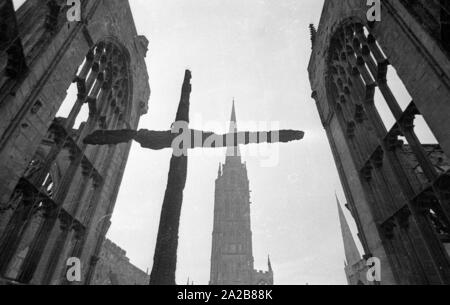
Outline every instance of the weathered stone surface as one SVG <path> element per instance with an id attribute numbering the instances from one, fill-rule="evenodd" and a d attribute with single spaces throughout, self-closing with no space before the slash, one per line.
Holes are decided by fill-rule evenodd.
<path id="1" fill-rule="evenodd" d="M 391 0 L 382 1 L 381 22 L 368 23 L 366 16 L 368 8 L 365 1 L 350 0 L 340 1 L 326 0 L 319 26 L 314 34 L 313 50 L 308 70 L 314 99 L 329 140 L 348 203 L 356 222 L 366 257 L 379 257 L 382 265 L 382 284 L 450 284 L 450 263 L 447 250 L 450 236 L 450 213 L 448 197 L 448 170 L 446 166 L 450 151 L 450 105 L 447 100 L 450 95 L 450 61 L 447 48 L 446 37 L 441 34 L 447 30 L 447 19 L 448 1 L 439 2 L 406 0 L 399 1 Z M 406 110 L 401 109 L 386 80 L 386 69 L 389 64 L 394 67 L 413 100 Z M 417 115 L 422 115 L 438 142 L 439 146 L 424 146 L 418 139 L 414 131 L 414 120 Z M 395 126 L 385 126 L 374 103 L 376 89 L 385 98 L 380 101 L 387 103 L 396 121 Z M 402 136 L 408 143 L 401 141 Z"/>
<path id="2" fill-rule="evenodd" d="M 108 239 L 106 239 L 102 247 L 96 269 L 91 284 L 94 285 L 148 285 L 149 281 L 149 275 L 132 264 L 127 256 L 125 251 Z"/>
<path id="3" fill-rule="evenodd" d="M 7 15 L 9 19 L 18 21 L 8 23 L 8 33 L 18 32 L 17 40 L 22 46 L 27 69 L 18 70 L 19 75 L 1 79 L 0 102 L 0 277 L 7 277 L 22 283 L 45 284 L 65 284 L 66 261 L 70 257 L 79 257 L 82 264 L 82 283 L 89 284 L 95 268 L 95 264 L 108 228 L 131 144 L 122 145 L 112 148 L 101 148 L 84 145 L 79 138 L 101 126 L 108 126 L 121 129 L 128 128 L 137 128 L 140 116 L 147 111 L 150 91 L 144 58 L 148 48 L 148 40 L 136 32 L 128 1 L 118 0 L 105 1 L 95 0 L 82 2 L 82 22 L 68 22 L 66 15 L 67 8 L 66 1 L 60 0 L 43 1 L 27 0 L 17 12 L 9 11 Z M 89 103 L 90 119 L 78 129 L 72 129 L 72 119 L 63 120 L 54 118 L 64 101 L 79 110 L 81 104 Z M 86 57 L 84 76 L 77 77 L 79 91 L 78 97 L 71 101 L 66 100 L 67 90 Z M 87 96 L 82 87 L 92 90 L 93 96 Z M 121 83 L 110 83 L 123 75 Z M 94 77 L 85 78 L 92 69 Z M 79 113 L 73 109 L 75 117 Z"/>

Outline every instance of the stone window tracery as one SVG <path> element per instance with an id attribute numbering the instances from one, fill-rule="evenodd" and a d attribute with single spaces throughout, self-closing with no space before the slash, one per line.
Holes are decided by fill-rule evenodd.
<path id="1" fill-rule="evenodd" d="M 75 245 L 71 255 L 79 254 L 83 247 L 85 233 L 91 224 L 105 177 L 113 157 L 120 147 L 94 147 L 85 145 L 81 140 L 96 129 L 120 129 L 129 127 L 131 84 L 129 69 L 129 61 L 124 49 L 112 40 L 104 40 L 96 44 L 88 53 L 74 79 L 74 83 L 51 126 L 36 155 L 30 163 L 16 188 L 16 192 L 9 205 L 8 213 L 12 214 L 10 220 L 8 235 L 0 246 L 0 272 L 18 275 L 12 279 L 26 283 L 30 280 L 39 261 L 41 250 L 50 237 L 45 231 L 57 224 L 61 227 L 60 239 L 61 243 L 68 238 L 75 238 Z M 26 257 L 20 260 L 20 272 L 8 272 L 13 266 L 17 267 L 17 261 L 12 263 L 13 257 L 17 257 L 16 249 L 29 247 Z M 55 245 L 55 251 L 61 251 L 62 245 Z M 82 108 L 87 108 L 87 116 L 83 116 Z"/>
<path id="2" fill-rule="evenodd" d="M 329 67 L 327 76 L 330 99 L 346 135 L 349 146 L 362 176 L 375 199 L 373 208 L 375 215 L 389 240 L 395 237 L 394 231 L 408 227 L 408 220 L 412 211 L 423 216 L 440 241 L 448 243 L 450 223 L 450 173 L 446 165 L 450 164 L 448 159 L 437 144 L 421 143 L 414 127 L 417 122 L 421 123 L 420 130 L 428 128 L 413 101 L 399 103 L 389 84 L 389 75 L 393 68 L 370 29 L 356 21 L 349 20 L 338 29 L 331 41 L 328 61 Z M 406 196 L 406 201 L 412 203 L 407 207 L 402 206 L 401 201 L 391 199 L 396 197 L 396 189 L 401 189 Z M 391 117 L 390 123 L 383 121 L 383 117 Z M 416 174 L 419 168 L 423 174 Z"/>

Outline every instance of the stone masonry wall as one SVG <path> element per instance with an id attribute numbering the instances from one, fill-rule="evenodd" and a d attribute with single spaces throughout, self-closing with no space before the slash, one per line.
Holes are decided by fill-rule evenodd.
<path id="1" fill-rule="evenodd" d="M 127 256 L 125 251 L 107 238 L 103 244 L 99 260 L 91 285 L 148 285 L 150 279 L 149 275 L 132 264 Z"/>

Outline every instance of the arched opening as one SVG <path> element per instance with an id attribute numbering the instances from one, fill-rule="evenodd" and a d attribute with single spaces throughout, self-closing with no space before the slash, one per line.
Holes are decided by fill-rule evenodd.
<path id="1" fill-rule="evenodd" d="M 409 209 L 419 213 L 417 217 L 424 217 L 419 229 L 432 233 L 426 242 L 448 249 L 450 244 L 449 171 L 450 160 L 444 153 L 404 85 L 386 56 L 376 38 L 366 26 L 356 20 L 348 20 L 338 28 L 331 40 L 328 61 L 328 84 L 330 100 L 343 130 L 348 135 L 346 139 L 367 191 L 373 199 L 373 211 L 376 221 L 385 222 L 388 229 L 390 221 L 396 221 L 395 227 L 409 229 L 408 219 L 411 215 Z M 390 214 L 403 208 L 406 203 L 409 210 L 402 217 Z M 407 199 L 403 204 L 394 194 L 400 190 Z M 386 230 L 385 238 L 392 239 L 392 230 Z M 437 259 L 448 260 L 448 256 L 444 255 Z M 409 230 L 400 232 L 396 230 L 396 234 L 403 234 Z"/>
<path id="2" fill-rule="evenodd" d="M 20 181 L 8 205 L 11 215 L 8 227 L 12 228 L 2 236 L 0 247 L 0 274 L 6 278 L 28 284 L 33 277 L 38 264 L 44 264 L 45 269 L 43 283 L 49 284 L 54 277 L 64 280 L 63 270 L 57 270 L 61 263 L 63 253 L 72 257 L 80 257 L 84 249 L 86 234 L 91 228 L 92 220 L 96 212 L 107 172 L 117 147 L 92 147 L 83 143 L 83 138 L 97 129 L 120 129 L 129 126 L 131 92 L 129 70 L 129 59 L 126 50 L 112 40 L 108 39 L 99 42 L 90 50 L 77 72 L 72 85 L 68 89 L 68 93 L 39 148 Z M 51 258 L 42 258 L 42 252 L 49 242 L 51 247 Z"/>

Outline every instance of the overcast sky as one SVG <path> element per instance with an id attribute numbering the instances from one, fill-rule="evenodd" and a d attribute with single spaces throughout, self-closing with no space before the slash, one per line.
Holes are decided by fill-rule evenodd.
<path id="1" fill-rule="evenodd" d="M 149 113 L 141 119 L 140 128 L 168 129 L 175 117 L 185 68 L 192 70 L 191 127 L 226 132 L 231 110 L 231 101 L 235 97 L 238 125 L 241 130 L 253 122 L 260 129 L 268 129 L 278 122 L 280 128 L 305 130 L 306 134 L 304 141 L 279 146 L 279 162 L 274 166 L 265 168 L 263 162 L 278 152 L 267 146 L 260 157 L 243 157 L 247 163 L 251 190 L 251 210 L 255 265 L 257 269 L 267 269 L 267 254 L 271 255 L 276 284 L 346 284 L 344 270 L 344 255 L 334 193 L 342 194 L 332 155 L 311 94 L 307 71 L 311 48 L 308 24 L 319 20 L 323 1 L 273 0 L 130 0 L 138 32 L 147 36 L 150 42 L 147 63 L 152 91 Z M 171 151 L 157 152 L 145 150 L 134 144 L 129 160 L 108 236 L 126 250 L 133 263 L 144 269 L 151 268 L 161 207 L 165 189 Z M 207 284 L 209 280 L 214 197 L 214 182 L 217 177 L 219 163 L 224 161 L 224 151 L 211 152 L 207 155 L 195 150 L 190 156 L 188 176 L 182 213 L 178 257 L 177 282 L 183 284 L 188 276 L 198 284 Z"/>

